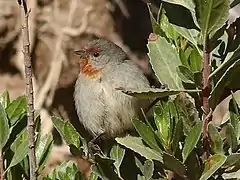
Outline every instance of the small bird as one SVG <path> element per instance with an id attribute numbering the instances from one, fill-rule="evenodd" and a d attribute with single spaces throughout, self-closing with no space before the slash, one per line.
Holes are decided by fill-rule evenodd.
<path id="1" fill-rule="evenodd" d="M 118 46 L 112 42 L 109 41 L 102 38 L 91 40 L 82 50 L 74 51 L 80 56 L 79 61 L 80 72 L 76 82 L 74 96 L 76 110 L 80 121 L 84 126 L 93 136 L 95 138 L 102 136 L 106 139 L 113 138 L 133 128 L 131 120 L 141 116 L 141 108 L 145 108 L 149 106 L 151 100 L 143 99 L 138 99 L 128 95 L 118 89 L 124 89 L 133 88 L 138 89 L 145 88 L 149 88 L 150 86 L 149 82 L 140 68 L 132 61 L 128 59 L 124 51 Z"/>

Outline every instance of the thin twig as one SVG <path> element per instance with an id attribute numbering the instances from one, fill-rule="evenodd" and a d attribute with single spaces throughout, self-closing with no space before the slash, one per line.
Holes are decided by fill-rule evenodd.
<path id="1" fill-rule="evenodd" d="M 34 100 L 33 93 L 32 72 L 32 67 L 30 53 L 29 30 L 28 19 L 30 11 L 28 10 L 26 1 L 22 0 L 20 4 L 24 15 L 23 22 L 22 30 L 23 38 L 23 48 L 24 60 L 25 70 L 26 86 L 27 106 L 27 112 L 28 122 L 27 126 L 28 132 L 28 139 L 29 153 L 30 173 L 30 179 L 33 180 L 37 180 L 37 168 L 36 164 L 35 143 L 35 133 L 34 126 L 35 128 L 34 119 Z"/>
<path id="2" fill-rule="evenodd" d="M 203 133 L 203 141 L 204 139 L 203 145 L 207 152 L 208 148 L 208 124 L 211 120 L 212 116 L 209 104 L 209 100 L 211 87 L 210 82 L 209 76 L 211 72 L 210 52 L 209 49 L 209 37 L 207 35 L 205 42 L 204 41 L 204 46 L 203 65 L 203 88 L 202 93 L 203 111 L 204 111 L 203 118 L 204 122 Z"/>

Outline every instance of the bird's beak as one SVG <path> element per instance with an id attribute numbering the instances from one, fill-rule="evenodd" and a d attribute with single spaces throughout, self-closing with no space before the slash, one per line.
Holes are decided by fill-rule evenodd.
<path id="1" fill-rule="evenodd" d="M 86 51 L 84 50 L 76 50 L 78 51 L 75 51 L 73 52 L 81 57 L 87 56 L 86 55 Z"/>

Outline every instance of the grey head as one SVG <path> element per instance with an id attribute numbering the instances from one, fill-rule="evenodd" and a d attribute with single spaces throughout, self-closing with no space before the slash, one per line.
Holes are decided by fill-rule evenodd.
<path id="1" fill-rule="evenodd" d="M 119 63 L 125 60 L 127 57 L 124 51 L 118 46 L 112 42 L 102 38 L 97 38 L 99 39 L 95 39 L 86 44 L 83 49 L 79 51 L 74 51 L 82 58 L 88 58 L 90 59 L 90 63 L 93 67 L 100 68 L 101 68 L 107 65 L 108 64 L 115 63 Z"/>

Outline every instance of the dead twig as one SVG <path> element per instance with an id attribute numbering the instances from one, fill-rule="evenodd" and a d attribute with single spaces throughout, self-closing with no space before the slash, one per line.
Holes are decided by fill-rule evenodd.
<path id="1" fill-rule="evenodd" d="M 29 157 L 30 171 L 30 179 L 33 180 L 37 180 L 37 168 L 36 164 L 35 143 L 35 137 L 34 110 L 34 103 L 32 77 L 32 67 L 30 53 L 29 30 L 28 19 L 30 11 L 28 10 L 26 1 L 22 0 L 21 3 L 20 3 L 23 15 L 22 23 L 23 23 L 22 29 L 23 43 L 23 50 L 24 60 L 25 70 L 26 86 L 27 106 L 27 111 L 28 125 L 27 123 L 28 135 Z"/>

